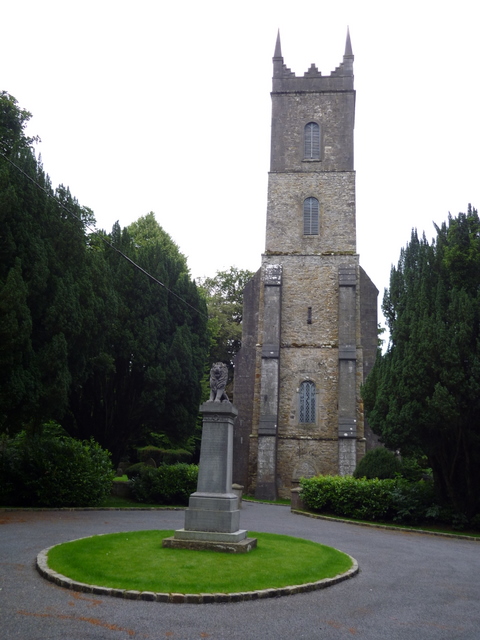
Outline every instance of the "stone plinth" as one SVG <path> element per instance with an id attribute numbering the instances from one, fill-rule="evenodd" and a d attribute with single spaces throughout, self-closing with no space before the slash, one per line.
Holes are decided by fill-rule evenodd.
<path id="1" fill-rule="evenodd" d="M 194 531 L 177 530 L 173 537 L 163 539 L 163 546 L 169 548 L 180 548 L 198 550 L 211 550 L 229 553 L 246 553 L 257 546 L 257 539 L 246 537 L 246 531 L 242 530 L 238 531 L 238 536 L 231 534 L 233 538 L 229 539 L 228 535 L 223 536 L 210 532 L 205 532 L 203 537 L 202 532 Z M 234 539 L 238 537 L 242 538 L 237 541 Z"/>
<path id="2" fill-rule="evenodd" d="M 240 512 L 238 506 L 238 497 L 232 490 L 233 434 L 233 424 L 238 412 L 230 402 L 206 402 L 199 408 L 203 416 L 203 425 L 197 491 L 190 496 L 188 508 L 185 513 L 185 527 L 175 532 L 174 537 L 163 540 L 163 546 L 168 547 L 200 549 L 211 549 L 228 552 L 247 552 L 256 546 L 256 539 L 248 538 L 247 531 L 240 529 Z"/>

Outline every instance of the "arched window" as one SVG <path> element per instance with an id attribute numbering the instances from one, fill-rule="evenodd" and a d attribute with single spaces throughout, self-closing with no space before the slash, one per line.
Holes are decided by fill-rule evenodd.
<path id="1" fill-rule="evenodd" d="M 320 127 L 316 122 L 311 122 L 305 125 L 304 134 L 304 149 L 305 159 L 310 160 L 320 160 Z"/>
<path id="2" fill-rule="evenodd" d="M 315 423 L 316 406 L 316 394 L 314 381 L 303 381 L 300 386 L 299 399 L 299 423 Z"/>
<path id="3" fill-rule="evenodd" d="M 319 203 L 317 199 L 312 197 L 308 197 L 310 198 L 305 199 L 303 208 L 304 220 L 304 235 L 318 235 L 319 231 Z"/>

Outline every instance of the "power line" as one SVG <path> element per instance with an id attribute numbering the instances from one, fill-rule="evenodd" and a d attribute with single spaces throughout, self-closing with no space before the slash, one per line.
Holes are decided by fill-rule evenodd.
<path id="1" fill-rule="evenodd" d="M 192 305 L 177 294 L 135 262 L 129 257 L 107 240 L 107 238 L 99 232 L 87 222 L 83 220 L 61 202 L 54 194 L 50 192 L 37 182 L 0 150 L 0 155 L 39 189 L 45 193 L 48 197 L 53 199 L 61 208 L 80 222 L 84 226 L 89 228 L 93 234 L 100 238 L 104 243 L 119 254 L 135 268 L 144 274 L 154 282 L 162 287 L 169 293 L 200 315 L 208 319 L 208 315 L 204 313 Z"/>

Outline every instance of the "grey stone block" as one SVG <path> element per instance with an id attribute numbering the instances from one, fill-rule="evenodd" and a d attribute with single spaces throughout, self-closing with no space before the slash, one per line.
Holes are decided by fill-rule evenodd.
<path id="1" fill-rule="evenodd" d="M 257 538 L 246 538 L 238 542 L 227 542 L 203 540 L 187 540 L 177 539 L 173 537 L 163 539 L 163 546 L 167 548 L 175 548 L 195 550 L 208 550 L 226 553 L 248 553 L 257 546 Z"/>
<path id="2" fill-rule="evenodd" d="M 174 538 L 178 540 L 195 540 L 200 541 L 223 542 L 231 542 L 236 543 L 244 540 L 247 536 L 247 530 L 238 530 L 232 533 L 220 532 L 195 531 L 182 529 L 175 532 Z"/>
<path id="3" fill-rule="evenodd" d="M 208 493 L 210 494 L 200 493 L 196 492 L 190 496 L 189 503 L 189 509 L 196 509 L 220 511 L 233 511 L 237 509 L 238 499 L 234 493 L 222 494 Z"/>
<path id="4" fill-rule="evenodd" d="M 202 510 L 188 509 L 185 513 L 185 530 L 200 531 L 222 532 L 233 533 L 239 529 L 240 513 L 238 509 L 234 511 Z"/>

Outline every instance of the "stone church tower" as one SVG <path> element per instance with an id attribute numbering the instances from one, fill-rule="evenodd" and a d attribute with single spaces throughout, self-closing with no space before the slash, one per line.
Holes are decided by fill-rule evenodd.
<path id="1" fill-rule="evenodd" d="M 351 474 L 366 449 L 366 433 L 359 387 L 375 360 L 377 341 L 377 290 L 360 266 L 356 248 L 354 145 L 355 93 L 353 83 L 353 58 L 349 33 L 342 62 L 329 76 L 323 76 L 313 63 L 303 77 L 297 77 L 284 64 L 278 35 L 273 61 L 271 164 L 269 176 L 265 251 L 260 269 L 245 289 L 242 347 L 236 359 L 234 401 L 239 412 L 234 435 L 234 480 L 259 498 L 274 499 L 278 496 L 289 498 L 300 477 L 321 474 Z"/>

